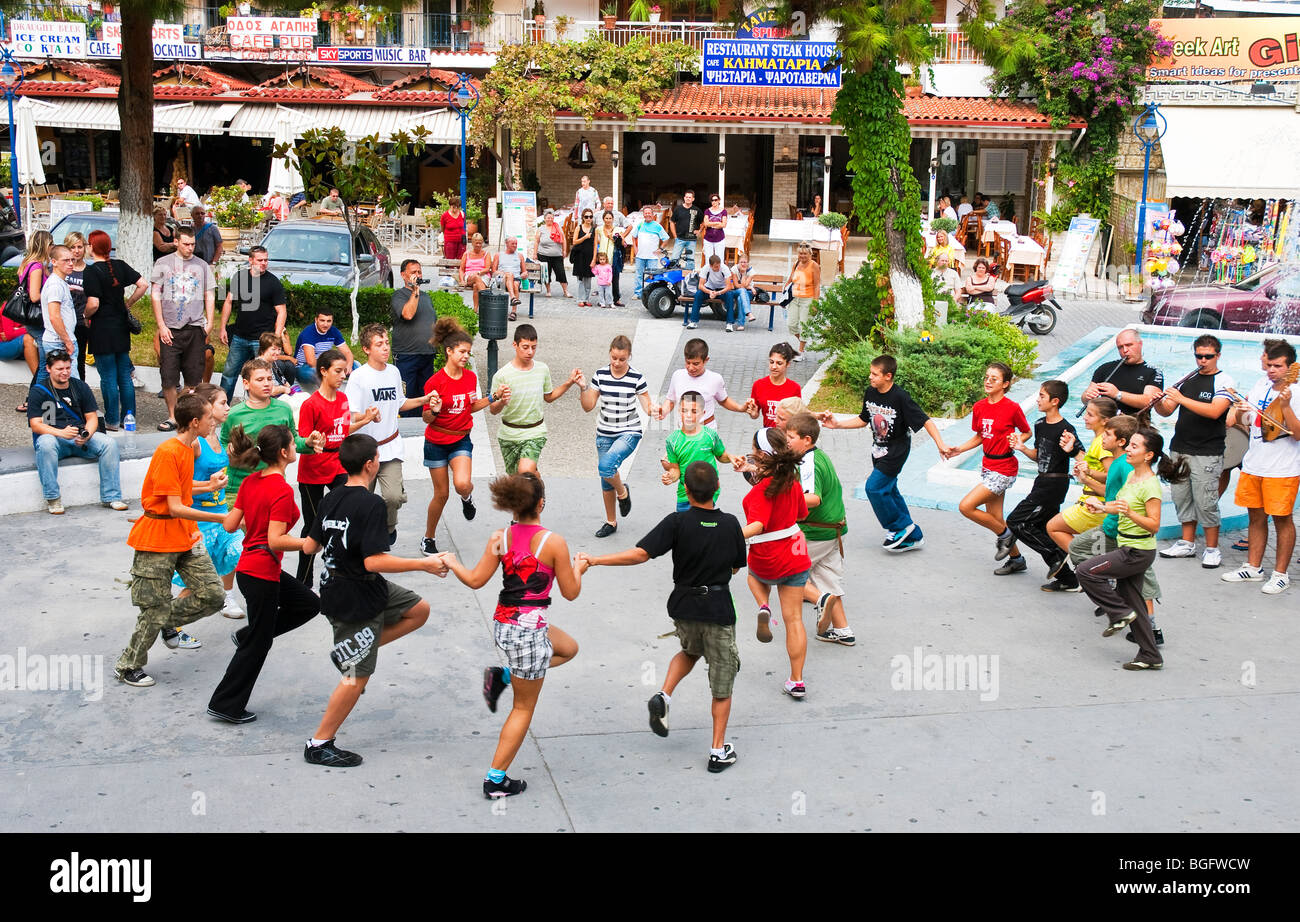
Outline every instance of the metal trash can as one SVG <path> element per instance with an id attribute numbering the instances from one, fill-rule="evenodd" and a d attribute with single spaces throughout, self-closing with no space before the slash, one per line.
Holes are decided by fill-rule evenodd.
<path id="1" fill-rule="evenodd" d="M 507 293 L 485 290 L 479 293 L 479 336 L 489 340 L 500 340 L 509 337 L 507 320 L 509 307 L 509 299 Z"/>

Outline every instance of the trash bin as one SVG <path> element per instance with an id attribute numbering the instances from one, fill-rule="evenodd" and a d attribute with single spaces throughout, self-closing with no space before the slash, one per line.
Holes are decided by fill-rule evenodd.
<path id="1" fill-rule="evenodd" d="M 508 338 L 508 326 L 507 321 L 509 305 L 508 295 L 503 292 L 486 290 L 479 293 L 479 336 L 493 341 Z"/>

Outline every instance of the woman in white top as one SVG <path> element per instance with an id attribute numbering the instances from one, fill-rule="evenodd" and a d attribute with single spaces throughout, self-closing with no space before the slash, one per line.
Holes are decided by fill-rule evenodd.
<path id="1" fill-rule="evenodd" d="M 736 264 L 731 270 L 733 278 L 732 284 L 739 304 L 744 313 L 746 322 L 754 320 L 751 306 L 754 290 L 753 270 L 749 263 L 748 256 L 742 252 L 738 254 Z"/>

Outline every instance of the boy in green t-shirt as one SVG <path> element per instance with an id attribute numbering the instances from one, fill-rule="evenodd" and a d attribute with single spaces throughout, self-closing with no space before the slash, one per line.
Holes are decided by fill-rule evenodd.
<path id="1" fill-rule="evenodd" d="M 797 524 L 803 533 L 812 565 L 808 583 L 804 587 L 805 600 L 814 602 L 817 617 L 816 636 L 821 641 L 849 646 L 855 645 L 855 635 L 848 625 L 843 606 L 843 587 L 844 561 L 842 537 L 847 530 L 842 484 L 828 454 L 815 448 L 821 427 L 813 415 L 805 412 L 795 414 L 788 419 L 784 428 L 790 450 L 803 455 L 800 465 L 802 484 L 810 514 Z"/>
<path id="2" fill-rule="evenodd" d="M 516 327 L 513 342 L 516 356 L 492 378 L 490 393 L 509 395 L 501 402 L 491 404 L 490 413 L 501 415 L 501 426 L 497 437 L 507 474 L 526 472 L 538 473 L 540 453 L 546 442 L 546 428 L 543 414 L 544 404 L 555 401 L 582 378 L 580 369 L 574 369 L 568 380 L 553 388 L 549 366 L 534 359 L 538 337 L 535 327 L 529 324 L 521 324 Z"/>
<path id="3" fill-rule="evenodd" d="M 661 479 L 666 486 L 678 482 L 676 510 L 680 512 L 687 510 L 690 506 L 681 472 L 695 461 L 705 461 L 717 469 L 717 461 L 732 463 L 716 430 L 700 426 L 699 417 L 704 405 L 704 397 L 697 391 L 688 391 L 682 395 L 679 408 L 682 427 L 669 435 L 666 445 L 666 460 L 660 460 L 665 472 Z M 714 493 L 713 502 L 717 502 L 720 490 Z"/>

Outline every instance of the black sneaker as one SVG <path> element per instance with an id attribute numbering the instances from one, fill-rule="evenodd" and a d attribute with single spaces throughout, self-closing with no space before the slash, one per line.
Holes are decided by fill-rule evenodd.
<path id="1" fill-rule="evenodd" d="M 617 526 L 609 523 L 605 521 L 595 534 L 595 537 L 600 538 L 604 538 L 609 536 L 615 534 L 617 530 Z"/>
<path id="2" fill-rule="evenodd" d="M 1072 584 L 1064 582 L 1058 577 L 1040 586 L 1040 589 L 1045 592 L 1066 592 L 1077 593 L 1081 591 L 1080 585 L 1076 582 Z"/>
<path id="3" fill-rule="evenodd" d="M 669 736 L 668 715 L 668 704 L 662 692 L 657 692 L 648 700 L 649 720 L 650 727 L 655 734 L 661 737 Z"/>
<path id="4" fill-rule="evenodd" d="M 707 768 L 710 773 L 719 773 L 725 770 L 735 763 L 737 757 L 734 748 L 729 744 L 724 744 L 723 753 L 721 756 L 715 754 L 711 752 Z"/>
<path id="5" fill-rule="evenodd" d="M 307 763 L 328 767 L 347 768 L 359 766 L 363 760 L 359 754 L 339 749 L 335 744 L 335 739 L 331 739 L 319 747 L 306 744 L 304 751 L 304 758 Z"/>
<path id="6" fill-rule="evenodd" d="M 461 498 L 463 516 L 467 521 L 475 519 L 477 509 L 472 497 Z"/>
<path id="7" fill-rule="evenodd" d="M 1157 646 L 1162 646 L 1164 643 L 1163 632 L 1159 629 L 1155 629 L 1153 632 Z M 1132 643 L 1138 643 L 1132 631 L 1129 631 L 1125 636 L 1126 640 Z"/>
<path id="8" fill-rule="evenodd" d="M 1001 566 L 994 571 L 995 575 L 1007 575 L 1027 571 L 1027 562 L 1023 556 L 1017 556 L 1009 559 Z"/>
<path id="9" fill-rule="evenodd" d="M 1094 617 L 1105 617 L 1109 614 L 1099 606 L 1094 609 Z"/>
<path id="10" fill-rule="evenodd" d="M 210 707 L 207 710 L 207 714 L 213 717 L 226 722 L 236 724 L 242 724 L 251 722 L 256 720 L 256 714 L 252 712 L 245 710 L 238 715 L 229 715 L 215 710 Z"/>
<path id="11" fill-rule="evenodd" d="M 1127 627 L 1137 616 L 1137 612 L 1130 612 L 1125 615 L 1119 617 L 1115 620 L 1111 622 L 1101 635 L 1104 637 L 1109 637 Z"/>
<path id="12" fill-rule="evenodd" d="M 848 646 L 854 646 L 856 642 L 855 635 L 850 632 L 846 633 L 841 633 L 839 629 L 829 628 L 826 630 L 815 634 L 816 638 L 820 641 Z"/>
<path id="13" fill-rule="evenodd" d="M 995 560 L 1004 560 L 1010 553 L 1010 549 L 1015 542 L 1015 536 L 1009 530 L 1006 533 L 997 537 L 995 543 Z"/>
<path id="14" fill-rule="evenodd" d="M 630 487 L 625 487 L 625 496 L 618 498 L 618 504 L 621 517 L 629 516 L 632 506 L 630 495 Z"/>
<path id="15" fill-rule="evenodd" d="M 519 794 L 526 790 L 527 785 L 526 781 L 511 779 L 507 776 L 499 783 L 485 779 L 483 783 L 484 796 L 490 799 L 511 796 Z"/>
<path id="16" fill-rule="evenodd" d="M 483 695 L 490 712 L 496 713 L 498 700 L 508 684 L 503 680 L 503 667 L 492 666 L 484 669 Z"/>
<path id="17" fill-rule="evenodd" d="M 437 548 L 435 539 L 427 537 L 421 539 L 420 548 L 421 553 L 425 556 L 433 556 L 439 553 Z"/>
<path id="18" fill-rule="evenodd" d="M 1052 564 L 1049 568 L 1048 575 L 1049 579 L 1053 580 L 1057 580 L 1061 574 L 1063 570 L 1068 569 L 1067 565 L 1068 561 L 1068 555 L 1062 553 Z"/>
<path id="19" fill-rule="evenodd" d="M 155 680 L 141 669 L 134 669 L 130 670 L 119 670 L 115 671 L 116 677 L 125 684 L 136 687 L 149 687 L 155 685 Z"/>

